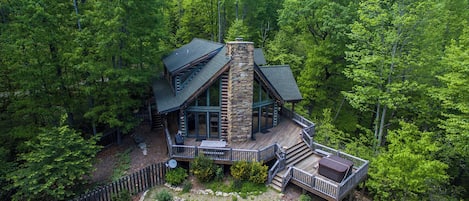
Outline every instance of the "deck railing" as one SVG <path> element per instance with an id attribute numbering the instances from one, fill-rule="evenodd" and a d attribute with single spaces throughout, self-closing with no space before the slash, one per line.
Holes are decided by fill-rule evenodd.
<path id="1" fill-rule="evenodd" d="M 165 131 L 168 147 L 168 151 L 170 158 L 189 159 L 193 159 L 200 155 L 203 155 L 207 157 L 216 161 L 225 161 L 229 162 L 242 161 L 267 161 L 275 157 L 278 150 L 281 150 L 280 146 L 276 143 L 263 148 L 258 150 L 241 149 L 237 149 L 225 147 L 221 148 L 207 147 L 198 146 L 180 145 L 175 145 L 172 143 L 170 134 L 167 128 Z"/>
<path id="2" fill-rule="evenodd" d="M 285 108 L 284 107 L 282 113 L 286 116 L 290 118 L 303 127 L 302 132 L 302 140 L 308 145 L 312 151 L 321 155 L 336 155 L 351 161 L 354 163 L 352 174 L 339 184 L 335 184 L 320 177 L 315 176 L 297 168 L 293 167 L 287 173 L 284 179 L 290 180 L 290 178 L 301 183 L 306 186 L 310 187 L 317 191 L 321 192 L 338 200 L 342 199 L 344 196 L 362 180 L 367 176 L 369 162 L 360 158 L 348 154 L 321 144 L 314 142 L 313 138 L 315 133 L 315 124 L 301 116 Z"/>

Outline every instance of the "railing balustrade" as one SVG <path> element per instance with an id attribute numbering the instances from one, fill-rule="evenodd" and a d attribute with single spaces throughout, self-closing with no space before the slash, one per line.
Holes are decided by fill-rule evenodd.
<path id="1" fill-rule="evenodd" d="M 288 183 L 292 177 L 292 173 L 293 167 L 289 167 L 282 179 L 282 184 L 281 189 L 282 193 L 285 189 Z"/>
<path id="2" fill-rule="evenodd" d="M 314 177 L 314 184 L 313 189 L 327 195 L 336 199 L 338 199 L 338 194 L 340 186 L 320 177 Z"/>
<path id="3" fill-rule="evenodd" d="M 279 161 L 278 159 L 270 169 L 269 168 L 268 175 L 268 180 L 267 182 L 268 184 L 271 183 L 276 174 L 279 172 Z"/>

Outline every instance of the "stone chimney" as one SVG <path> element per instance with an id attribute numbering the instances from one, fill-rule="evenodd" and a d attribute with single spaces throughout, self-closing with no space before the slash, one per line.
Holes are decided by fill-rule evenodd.
<path id="1" fill-rule="evenodd" d="M 252 130 L 252 112 L 253 96 L 254 68 L 254 55 L 253 57 L 254 47 L 253 42 L 247 42 L 237 38 L 236 41 L 230 42 L 227 43 L 227 54 L 232 58 L 229 71 L 228 92 L 228 110 L 227 114 L 228 126 L 227 135 L 228 141 L 233 143 L 246 141 L 250 138 Z"/>

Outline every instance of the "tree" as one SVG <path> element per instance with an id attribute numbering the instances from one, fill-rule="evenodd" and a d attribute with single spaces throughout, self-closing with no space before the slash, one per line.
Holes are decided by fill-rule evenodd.
<path id="1" fill-rule="evenodd" d="M 235 20 L 231 25 L 226 36 L 225 41 L 234 41 L 237 37 L 243 38 L 244 41 L 251 41 L 251 35 L 249 31 L 247 26 L 244 25 L 243 20 Z"/>
<path id="2" fill-rule="evenodd" d="M 431 57 L 428 50 L 422 51 L 424 44 L 433 45 L 422 32 L 435 32 L 442 29 L 432 29 L 434 16 L 426 13 L 437 13 L 438 5 L 429 1 L 419 2 L 397 1 L 367 1 L 360 3 L 359 18 L 351 27 L 350 38 L 354 41 L 348 45 L 349 50 L 346 58 L 350 65 L 344 70 L 344 74 L 354 82 L 352 90 L 343 92 L 349 103 L 355 108 L 367 114 L 373 113 L 372 119 L 363 124 L 370 125 L 379 146 L 385 145 L 385 134 L 398 115 L 416 117 L 420 111 L 409 110 L 415 112 L 410 115 L 406 113 L 408 108 L 419 108 L 413 103 L 422 103 L 413 100 L 415 94 L 422 95 L 425 82 L 431 77 L 431 73 L 426 67 L 433 65 L 423 58 Z M 425 103 L 418 106 L 425 107 Z"/>
<path id="3" fill-rule="evenodd" d="M 435 158 L 437 152 L 441 150 L 441 144 L 435 138 L 436 136 L 431 132 L 423 132 L 419 131 L 417 126 L 405 122 L 401 122 L 401 129 L 389 132 L 388 139 L 389 144 L 388 151 L 379 155 L 371 161 L 372 168 L 369 173 L 370 177 L 367 184 L 377 200 L 407 200 L 434 199 L 438 200 L 447 198 L 443 189 L 448 181 L 448 176 L 446 172 L 448 165 Z"/>
<path id="4" fill-rule="evenodd" d="M 337 149 L 344 149 L 346 144 L 348 144 L 350 139 L 348 135 L 344 132 L 337 129 L 332 123 L 333 120 L 331 114 L 331 109 L 324 109 L 323 112 L 322 118 L 318 123 L 316 127 L 316 134 L 314 140 L 318 142 Z"/>
<path id="5" fill-rule="evenodd" d="M 439 111 L 441 114 L 439 125 L 443 131 L 442 138 L 445 142 L 447 148 L 442 156 L 445 157 L 450 166 L 449 173 L 453 179 L 452 183 L 458 186 L 462 186 L 465 190 L 465 196 L 469 195 L 469 184 L 466 182 L 469 178 L 468 168 L 469 166 L 469 121 L 469 102 L 469 51 L 467 47 L 469 46 L 469 28 L 466 27 L 458 40 L 452 40 L 446 49 L 445 54 L 441 63 L 445 70 L 445 73 L 436 77 L 441 81 L 441 86 L 431 88 L 429 91 L 436 100 L 440 101 L 441 108 Z"/>
<path id="6" fill-rule="evenodd" d="M 352 111 L 343 100 L 340 93 L 342 91 L 348 91 L 350 86 L 350 81 L 341 73 L 346 66 L 345 55 L 346 45 L 350 39 L 346 34 L 349 30 L 350 23 L 354 21 L 356 14 L 357 1 L 337 1 L 309 0 L 303 1 L 287 0 L 283 2 L 283 7 L 279 12 L 279 22 L 280 30 L 276 37 L 268 47 L 268 56 L 269 62 L 280 64 L 290 64 L 299 84 L 299 87 L 304 99 L 299 105 L 298 110 L 303 115 L 316 119 L 320 118 L 322 110 L 326 108 L 331 108 L 333 112 L 337 114 L 344 110 L 349 110 L 340 114 L 354 114 L 347 111 Z M 355 130 L 355 126 L 353 116 L 341 115 L 335 115 L 334 124 L 342 130 L 346 130 L 350 132 Z M 300 62 L 295 62 L 296 58 L 300 58 Z"/>
<path id="7" fill-rule="evenodd" d="M 8 177 L 13 181 L 13 187 L 17 190 L 13 198 L 15 200 L 61 200 L 69 198 L 74 195 L 74 188 L 84 182 L 84 176 L 90 173 L 93 168 L 92 161 L 100 147 L 96 145 L 97 136 L 88 140 L 81 137 L 80 133 L 63 124 L 65 117 L 59 127 L 45 128 L 33 139 L 27 142 L 26 144 L 29 151 L 20 155 L 19 160 L 20 164 L 19 169 L 13 172 Z"/>
<path id="8" fill-rule="evenodd" d="M 164 1 L 146 1 L 142 2 L 130 1 L 120 2 L 101 1 L 92 3 L 91 10 L 83 19 L 89 23 L 84 25 L 80 35 L 82 43 L 76 54 L 81 57 L 76 58 L 82 71 L 85 75 L 81 89 L 88 99 L 89 106 L 83 116 L 94 125 L 101 124 L 126 132 L 130 130 L 138 123 L 134 117 L 133 112 L 142 106 L 149 90 L 151 77 L 157 74 L 158 70 L 162 65 L 159 57 L 165 51 L 160 47 L 165 47 L 160 40 L 165 34 L 163 28 L 166 22 L 163 18 L 160 7 Z"/>

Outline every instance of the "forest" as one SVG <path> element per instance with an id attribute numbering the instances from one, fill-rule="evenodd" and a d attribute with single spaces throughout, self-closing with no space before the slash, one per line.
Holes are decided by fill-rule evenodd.
<path id="1" fill-rule="evenodd" d="M 358 187 L 376 200 L 464 200 L 469 198 L 469 0 L 175 0 L 118 1 L 78 0 L 60 1 L 52 0 L 0 0 L 0 186 L 0 200 L 60 200 L 69 199 L 81 191 L 92 168 L 93 158 L 100 148 L 96 142 L 104 128 L 116 128 L 121 134 L 129 133 L 138 123 L 134 114 L 151 95 L 151 81 L 162 72 L 161 58 L 170 51 L 187 43 L 195 37 L 223 43 L 241 37 L 264 49 L 268 64 L 290 64 L 304 100 L 294 107 L 297 112 L 317 123 L 316 141 L 371 161 L 368 178 Z"/>

